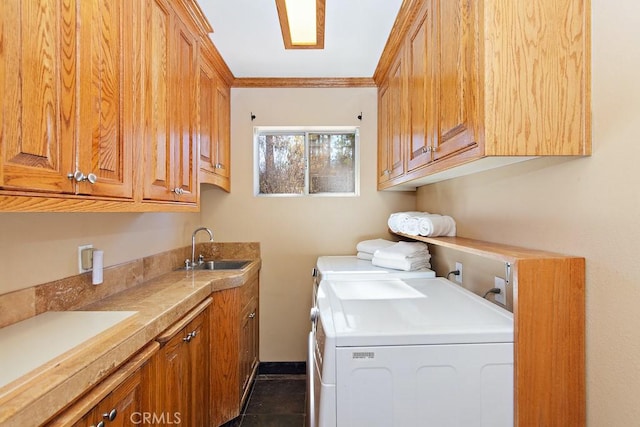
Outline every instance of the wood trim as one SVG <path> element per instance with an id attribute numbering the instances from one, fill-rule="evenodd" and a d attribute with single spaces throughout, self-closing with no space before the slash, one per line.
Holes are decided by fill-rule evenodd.
<path id="1" fill-rule="evenodd" d="M 325 17 L 325 0 L 316 0 L 316 44 L 310 45 L 297 45 L 293 44 L 290 32 L 290 29 L 287 17 L 286 0 L 275 0 L 283 40 L 285 49 L 324 49 Z"/>
<path id="2" fill-rule="evenodd" d="M 241 88 L 348 88 L 371 87 L 376 87 L 375 81 L 371 78 L 342 78 L 336 77 L 300 78 L 288 77 L 282 78 L 257 77 L 253 78 L 235 78 L 231 86 Z"/>
<path id="3" fill-rule="evenodd" d="M 148 201 L 136 202 L 129 200 L 98 198 L 93 198 L 86 196 L 76 196 L 61 194 L 47 194 L 37 193 L 31 194 L 24 192 L 13 194 L 9 191 L 0 191 L 0 212 L 199 212 L 199 201 L 195 203 Z"/>
<path id="4" fill-rule="evenodd" d="M 201 35 L 200 40 L 200 48 L 201 54 L 204 54 L 211 63 L 214 69 L 229 87 L 234 83 L 235 78 L 232 72 L 212 41 L 207 35 Z"/>
<path id="5" fill-rule="evenodd" d="M 515 426 L 586 426 L 585 333 L 585 260 L 581 258 L 567 258 L 561 259 L 534 259 L 520 260 L 516 265 L 514 289 L 514 347 Z"/>
<path id="6" fill-rule="evenodd" d="M 409 27 L 413 22 L 420 8 L 424 3 L 425 0 L 403 0 L 402 4 L 393 25 L 373 76 L 375 83 L 379 86 L 386 77 L 396 56 L 400 50 Z"/>
<path id="7" fill-rule="evenodd" d="M 525 248 L 504 244 L 483 241 L 462 237 L 434 237 L 414 236 L 398 232 L 392 233 L 409 239 L 424 242 L 495 260 L 506 262 L 514 262 L 524 259 L 539 258 L 552 259 L 557 258 L 562 260 L 568 256 L 547 251 Z"/>
<path id="8" fill-rule="evenodd" d="M 163 345 L 176 335 L 178 332 L 184 328 L 207 308 L 213 301 L 213 297 L 208 297 L 196 307 L 167 329 L 157 337 L 156 336 L 156 341 Z"/>
<path id="9" fill-rule="evenodd" d="M 170 3 L 175 10 L 180 14 L 182 18 L 188 18 L 189 24 L 192 28 L 196 30 L 196 33 L 203 34 L 208 34 L 213 32 L 213 28 L 197 2 L 193 0 L 172 0 Z"/>

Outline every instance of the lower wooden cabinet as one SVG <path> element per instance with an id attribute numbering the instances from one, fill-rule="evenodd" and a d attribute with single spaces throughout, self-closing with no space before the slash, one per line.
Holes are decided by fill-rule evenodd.
<path id="1" fill-rule="evenodd" d="M 211 425 L 218 426 L 238 416 L 248 396 L 252 380 L 256 373 L 259 361 L 259 279 L 255 277 L 242 286 L 213 293 L 215 309 L 212 313 L 211 322 L 211 377 L 210 387 L 213 408 Z"/>
<path id="2" fill-rule="evenodd" d="M 114 373 L 45 424 L 47 426 L 64 427 L 68 426 L 87 427 L 115 427 L 142 424 L 144 417 L 148 418 L 151 414 L 153 386 L 151 382 L 152 372 L 155 368 L 155 356 L 160 346 L 154 342 L 146 347 L 128 361 Z"/>
<path id="3" fill-rule="evenodd" d="M 212 298 L 208 298 L 188 314 L 162 334 L 156 340 L 162 345 L 157 356 L 157 363 L 152 378 L 152 383 L 155 389 L 154 403 L 151 410 L 156 415 L 161 414 L 172 419 L 173 424 L 180 424 L 192 426 L 202 426 L 209 425 L 209 389 L 208 385 L 209 371 L 208 355 L 209 349 L 209 317 Z"/>
<path id="4" fill-rule="evenodd" d="M 168 329 L 111 375 L 46 423 L 47 426 L 87 426 L 103 427 L 141 425 L 219 426 L 238 416 L 248 396 L 252 380 L 257 372 L 259 348 L 259 282 L 257 274 L 242 286 L 215 292 Z"/>

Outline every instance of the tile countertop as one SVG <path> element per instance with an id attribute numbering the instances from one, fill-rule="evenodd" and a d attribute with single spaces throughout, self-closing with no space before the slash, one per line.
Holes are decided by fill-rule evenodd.
<path id="1" fill-rule="evenodd" d="M 182 317 L 213 292 L 239 286 L 258 275 L 261 265 L 260 259 L 255 259 L 242 270 L 190 271 L 174 271 L 79 309 L 81 311 L 136 311 L 135 315 L 55 359 L 50 363 L 0 388 L 0 426 L 40 425 L 102 380 L 162 332 Z"/>

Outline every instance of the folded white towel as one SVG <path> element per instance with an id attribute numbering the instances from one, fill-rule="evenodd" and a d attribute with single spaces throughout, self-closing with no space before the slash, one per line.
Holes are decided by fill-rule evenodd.
<path id="1" fill-rule="evenodd" d="M 362 252 L 358 251 L 356 257 L 357 255 L 357 258 L 365 260 L 372 260 L 373 256 L 373 254 L 368 252 Z"/>
<path id="2" fill-rule="evenodd" d="M 405 212 L 401 212 L 393 213 L 389 216 L 388 221 L 388 226 L 391 231 L 396 232 L 400 231 L 402 223 L 409 218 L 417 214 L 420 214 L 424 212 L 410 211 Z"/>
<path id="3" fill-rule="evenodd" d="M 380 267 L 393 269 L 407 271 L 415 271 L 425 269 L 430 269 L 431 266 L 429 262 L 423 258 L 415 259 L 394 259 L 382 258 L 374 256 L 372 260 L 372 264 Z"/>
<path id="4" fill-rule="evenodd" d="M 439 236 L 456 236 L 456 225 L 455 221 L 452 217 L 444 215 L 433 214 L 431 215 L 417 217 L 418 229 L 418 234 L 422 236 L 432 237 Z"/>
<path id="5" fill-rule="evenodd" d="M 403 259 L 412 258 L 431 257 L 430 256 L 427 244 L 420 242 L 407 242 L 401 241 L 385 248 L 379 249 L 374 253 L 374 258 L 379 258 L 403 260 Z"/>
<path id="6" fill-rule="evenodd" d="M 357 244 L 356 248 L 358 252 L 364 252 L 372 254 L 377 250 L 390 246 L 396 243 L 396 242 L 379 238 L 378 239 L 374 239 L 362 241 Z"/>

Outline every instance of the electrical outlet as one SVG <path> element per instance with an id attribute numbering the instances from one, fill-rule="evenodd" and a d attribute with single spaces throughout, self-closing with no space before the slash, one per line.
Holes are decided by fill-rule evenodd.
<path id="1" fill-rule="evenodd" d="M 455 265 L 455 270 L 459 271 L 458 272 L 458 274 L 454 275 L 455 281 L 458 283 L 462 284 L 463 277 L 462 275 L 463 267 L 461 262 L 456 262 Z"/>
<path id="2" fill-rule="evenodd" d="M 88 245 L 84 245 L 78 246 L 78 269 L 79 273 L 83 273 L 92 270 L 92 268 L 86 268 L 88 269 L 83 268 L 83 250 L 88 249 L 92 249 L 94 245 L 90 244 L 86 244 Z"/>
<path id="3" fill-rule="evenodd" d="M 506 305 L 506 284 L 505 279 L 498 277 L 494 277 L 494 287 L 500 289 L 500 293 L 498 294 L 494 294 L 494 301 L 503 305 Z"/>

